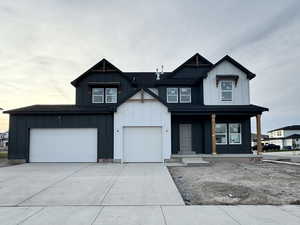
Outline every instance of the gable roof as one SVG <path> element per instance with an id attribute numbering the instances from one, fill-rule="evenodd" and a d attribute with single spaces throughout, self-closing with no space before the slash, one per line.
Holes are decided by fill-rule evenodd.
<path id="1" fill-rule="evenodd" d="M 74 80 L 70 83 L 74 86 L 76 86 L 78 82 L 88 75 L 91 72 L 99 72 L 103 73 L 108 72 L 117 72 L 122 74 L 122 71 L 115 66 L 107 60 L 104 57 L 103 59 L 89 69 Z M 127 76 L 123 75 L 126 79 L 130 79 Z"/>
<path id="2" fill-rule="evenodd" d="M 166 106 L 167 106 L 166 102 L 160 97 L 147 88 L 138 88 L 136 89 L 135 89 L 130 92 L 124 96 L 120 98 L 120 100 L 118 104 L 117 103 L 117 107 L 124 103 L 133 96 L 140 91 L 143 90 L 150 95 Z"/>
<path id="3" fill-rule="evenodd" d="M 275 129 L 269 131 L 267 132 L 271 132 L 279 130 L 300 130 L 300 125 L 290 125 L 292 126 L 287 126 Z"/>
<path id="4" fill-rule="evenodd" d="M 173 73 L 178 71 L 179 70 L 184 67 L 203 67 L 212 66 L 213 64 L 208 60 L 202 56 L 198 53 L 197 53 L 194 55 L 178 67 L 173 71 Z"/>
<path id="5" fill-rule="evenodd" d="M 225 61 L 227 61 L 234 65 L 235 66 L 246 74 L 248 79 L 253 79 L 256 75 L 250 71 L 246 68 L 231 57 L 228 55 L 225 56 L 212 66 L 210 70 L 207 72 L 209 72 L 214 69 L 214 68 L 220 64 Z"/>

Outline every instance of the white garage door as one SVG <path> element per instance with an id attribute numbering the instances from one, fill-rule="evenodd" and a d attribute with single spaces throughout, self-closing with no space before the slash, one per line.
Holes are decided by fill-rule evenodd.
<path id="1" fill-rule="evenodd" d="M 125 127 L 124 130 L 124 162 L 162 162 L 162 134 L 161 127 Z"/>
<path id="2" fill-rule="evenodd" d="M 30 129 L 30 162 L 97 162 L 97 129 L 90 128 L 78 129 L 60 129 Z"/>

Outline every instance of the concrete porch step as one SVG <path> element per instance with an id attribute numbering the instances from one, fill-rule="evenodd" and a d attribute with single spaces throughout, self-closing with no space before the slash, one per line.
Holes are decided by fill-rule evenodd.
<path id="1" fill-rule="evenodd" d="M 206 166 L 210 165 L 210 162 L 203 160 L 204 159 L 199 157 L 195 158 L 190 158 L 190 157 L 188 158 L 182 158 L 182 163 L 186 165 L 187 166 Z"/>

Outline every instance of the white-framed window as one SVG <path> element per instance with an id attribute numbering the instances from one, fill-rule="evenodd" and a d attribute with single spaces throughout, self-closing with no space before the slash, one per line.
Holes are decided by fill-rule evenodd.
<path id="1" fill-rule="evenodd" d="M 104 88 L 92 88 L 92 103 L 104 103 Z"/>
<path id="2" fill-rule="evenodd" d="M 227 144 L 227 124 L 225 123 L 216 123 L 216 144 L 221 145 Z"/>
<path id="3" fill-rule="evenodd" d="M 105 102 L 108 103 L 117 103 L 117 88 L 106 88 L 105 91 Z"/>
<path id="4" fill-rule="evenodd" d="M 180 103 L 191 103 L 191 88 L 180 88 Z"/>
<path id="5" fill-rule="evenodd" d="M 167 103 L 178 103 L 178 88 L 167 88 Z"/>
<path id="6" fill-rule="evenodd" d="M 240 144 L 242 143 L 241 136 L 241 124 L 239 123 L 230 123 L 229 126 L 229 144 Z"/>
<path id="7" fill-rule="evenodd" d="M 231 102 L 233 99 L 233 81 L 229 80 L 222 80 L 220 83 L 220 95 L 221 101 L 227 102 Z"/>

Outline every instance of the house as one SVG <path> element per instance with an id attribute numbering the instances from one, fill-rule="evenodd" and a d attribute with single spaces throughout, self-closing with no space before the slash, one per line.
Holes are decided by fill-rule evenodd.
<path id="1" fill-rule="evenodd" d="M 8 132 L 3 132 L 5 133 L 0 133 L 0 151 L 3 150 L 7 150 L 8 148 Z"/>
<path id="2" fill-rule="evenodd" d="M 71 82 L 76 90 L 76 105 L 35 105 L 6 111 L 10 116 L 9 159 L 23 159 L 29 162 L 93 162 L 107 160 L 111 160 L 119 162 L 162 162 L 177 154 L 244 154 L 251 153 L 251 137 L 250 118 L 256 115 L 258 131 L 260 135 L 261 114 L 269 109 L 250 104 L 249 82 L 256 76 L 228 55 L 214 64 L 197 53 L 171 72 L 124 72 L 105 59 L 102 60 Z"/>
<path id="3" fill-rule="evenodd" d="M 290 125 L 292 126 L 287 126 L 268 131 L 269 138 L 265 138 L 264 141 L 270 144 L 275 144 L 280 146 L 280 149 L 299 149 L 300 147 L 300 125 Z"/>

